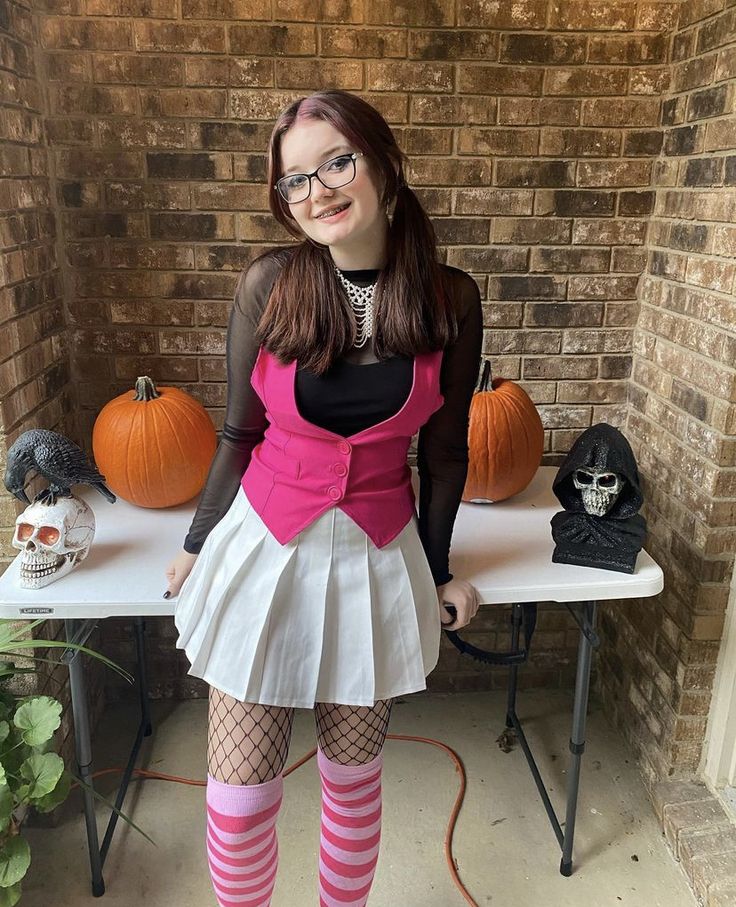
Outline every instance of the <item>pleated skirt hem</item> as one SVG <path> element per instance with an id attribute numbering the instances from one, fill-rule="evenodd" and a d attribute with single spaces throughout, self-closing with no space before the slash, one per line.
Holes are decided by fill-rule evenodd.
<path id="1" fill-rule="evenodd" d="M 239 700 L 284 707 L 313 708 L 316 701 L 361 706 L 427 689 L 426 678 L 438 663 L 441 628 L 436 589 L 421 542 L 415 515 L 390 543 L 378 549 L 363 529 L 338 507 L 330 508 L 283 546 L 272 535 L 240 487 L 226 515 L 213 527 L 177 597 L 174 618 L 179 635 L 176 646 L 184 650 L 191 665 L 188 672 Z"/>

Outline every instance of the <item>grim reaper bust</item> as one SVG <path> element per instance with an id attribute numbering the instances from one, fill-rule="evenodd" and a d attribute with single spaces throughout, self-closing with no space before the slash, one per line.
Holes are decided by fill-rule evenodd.
<path id="1" fill-rule="evenodd" d="M 608 423 L 599 423 L 590 427 L 577 438 L 559 469 L 551 487 L 565 510 L 555 513 L 550 522 L 555 546 L 551 561 L 594 567 L 633 574 L 638 553 L 643 546 L 646 533 L 646 520 L 638 512 L 643 502 L 636 462 L 628 441 L 618 429 Z"/>

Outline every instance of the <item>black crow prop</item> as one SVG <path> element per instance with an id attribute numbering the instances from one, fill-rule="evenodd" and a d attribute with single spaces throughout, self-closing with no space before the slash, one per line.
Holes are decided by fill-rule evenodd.
<path id="1" fill-rule="evenodd" d="M 88 484 L 95 488 L 112 504 L 117 498 L 104 484 L 104 477 L 92 464 L 83 450 L 63 435 L 44 429 L 31 429 L 21 434 L 8 451 L 4 483 L 7 490 L 17 498 L 27 504 L 32 503 L 23 489 L 38 474 L 50 484 L 36 495 L 33 503 L 39 501 L 51 505 L 55 504 L 57 497 L 72 497 L 71 486 L 78 484 Z"/>

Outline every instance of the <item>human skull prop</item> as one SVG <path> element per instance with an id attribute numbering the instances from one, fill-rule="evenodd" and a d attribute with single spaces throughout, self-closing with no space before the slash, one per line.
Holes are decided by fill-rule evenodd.
<path id="1" fill-rule="evenodd" d="M 57 497 L 55 503 L 51 505 L 38 501 L 32 503 L 17 517 L 12 545 L 21 551 L 20 588 L 35 589 L 46 586 L 67 574 L 87 556 L 94 537 L 96 525 L 93 510 L 82 500 L 72 495 Z"/>
<path id="2" fill-rule="evenodd" d="M 589 514 L 597 516 L 604 516 L 614 504 L 623 487 L 624 482 L 621 476 L 614 472 L 597 470 L 583 467 L 578 467 L 573 474 L 574 487 L 580 490 L 584 507 Z"/>

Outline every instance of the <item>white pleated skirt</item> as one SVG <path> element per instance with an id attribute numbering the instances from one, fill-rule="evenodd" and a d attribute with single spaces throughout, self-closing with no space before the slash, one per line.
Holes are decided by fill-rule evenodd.
<path id="1" fill-rule="evenodd" d="M 179 634 L 176 647 L 184 650 L 191 665 L 188 672 L 242 701 L 312 709 L 317 702 L 370 706 L 381 700 L 426 689 L 426 677 L 438 663 L 441 631 L 437 592 L 419 535 L 416 515 L 384 548 L 377 548 L 365 531 L 338 507 L 334 505 L 283 546 L 274 538 L 240 486 L 229 510 L 211 530 L 176 599 L 174 621 Z"/>

